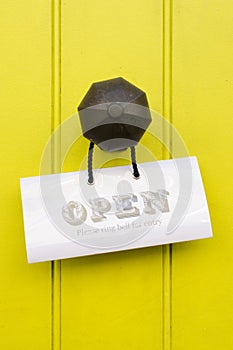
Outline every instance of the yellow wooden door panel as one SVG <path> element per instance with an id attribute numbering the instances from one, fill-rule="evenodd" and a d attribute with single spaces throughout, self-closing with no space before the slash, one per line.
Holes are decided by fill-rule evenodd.
<path id="1" fill-rule="evenodd" d="M 51 315 L 50 263 L 28 265 L 26 256 L 19 184 L 19 178 L 31 175 L 38 175 L 41 153 L 51 130 L 50 105 L 50 4 L 46 1 L 1 1 L 0 8 L 0 25 L 1 29 L 0 40 L 0 79 L 1 83 L 0 90 L 1 109 L 0 122 L 1 181 L 0 185 L 1 199 L 0 209 L 1 215 L 1 228 L 0 243 L 1 247 L 0 264 L 0 348 L 9 350 L 42 349 L 50 349 Z"/>
<path id="2" fill-rule="evenodd" d="M 0 130 L 1 162 L 1 247 L 0 270 L 1 274 L 0 295 L 0 347 L 6 349 L 74 349 L 167 349 L 229 349 L 233 348 L 232 326 L 233 282 L 231 276 L 232 263 L 231 252 L 232 164 L 230 160 L 232 151 L 232 110 L 233 50 L 232 43 L 233 21 L 232 1 L 209 0 L 205 1 L 166 0 L 162 2 L 155 0 L 119 2 L 115 0 L 87 1 L 22 1 L 0 3 L 1 36 L 0 77 L 2 82 L 0 90 L 1 104 Z M 67 260 L 61 262 L 27 265 L 19 189 L 19 177 L 38 174 L 42 150 L 52 130 L 73 113 L 92 82 L 121 75 L 146 91 L 152 108 L 166 115 L 172 121 L 185 140 L 191 155 L 198 155 L 210 207 L 215 237 L 210 240 L 173 245 L 171 257 L 169 247 L 159 247 Z M 79 139 L 71 148 L 63 165 L 63 171 L 78 169 L 88 147 L 86 139 Z M 53 170 L 60 171 L 59 133 L 54 143 Z M 152 148 L 155 155 L 159 158 L 168 156 L 156 140 Z M 142 141 L 146 148 L 150 145 L 151 139 L 146 135 Z M 173 139 L 173 154 L 182 156 L 177 149 Z M 112 161 L 111 166 L 120 162 Z M 169 137 L 165 130 L 164 137 Z"/>
<path id="3" fill-rule="evenodd" d="M 232 332 L 233 318 L 233 287 L 232 270 L 233 266 L 232 251 L 232 199 L 233 195 L 232 182 L 233 165 L 232 161 L 233 97 L 233 5 L 232 1 L 209 0 L 205 1 L 174 0 L 173 25 L 173 122 L 185 140 L 191 155 L 197 155 L 203 176 L 213 224 L 214 238 L 209 240 L 178 244 L 173 246 L 172 311 L 172 338 L 174 350 L 191 349 L 207 350 L 233 349 L 233 336 Z"/>
<path id="4" fill-rule="evenodd" d="M 152 248 L 62 261 L 61 270 L 62 287 L 61 292 L 62 346 L 64 350 L 75 348 L 86 350 L 91 349 L 141 349 L 154 350 L 162 348 L 162 251 L 161 247 Z M 61 113 L 63 121 L 76 111 L 77 106 L 92 83 L 98 81 L 118 76 L 122 76 L 143 89 L 147 92 L 151 106 L 162 112 L 162 77 L 163 73 L 162 56 L 162 7 L 160 1 L 148 0 L 144 2 L 137 0 L 131 0 L 126 2 L 101 0 L 97 2 L 76 1 L 62 2 L 61 15 L 61 78 L 62 108 Z M 63 171 L 78 169 L 80 163 L 88 148 L 88 142 L 83 139 L 76 142 L 71 149 L 63 167 Z M 161 145 L 155 143 L 154 151 L 157 157 L 161 157 Z M 146 136 L 142 141 L 146 144 Z"/>

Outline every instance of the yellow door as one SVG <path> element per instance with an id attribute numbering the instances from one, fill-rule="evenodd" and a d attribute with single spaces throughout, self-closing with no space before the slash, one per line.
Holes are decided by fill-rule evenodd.
<path id="1" fill-rule="evenodd" d="M 130 0 L 122 2 L 118 0 L 85 1 L 81 0 L 18 0 L 0 2 L 1 45 L 0 65 L 1 129 L 1 234 L 0 239 L 2 251 L 0 258 L 1 283 L 0 288 L 0 349 L 104 350 L 115 349 L 136 350 L 233 349 L 233 293 L 231 245 L 233 241 L 231 212 L 232 206 L 232 171 L 233 49 L 233 4 L 231 0 L 163 0 Z M 210 209 L 214 233 L 212 239 L 103 255 L 28 265 L 26 257 L 19 183 L 19 177 L 38 175 L 43 149 L 52 131 L 63 121 L 76 112 L 76 107 L 92 82 L 111 78 L 121 75 L 147 92 L 151 108 L 163 114 L 179 131 L 191 154 L 198 157 L 203 177 Z M 60 140 L 57 136 L 53 149 L 53 171 L 73 171 L 79 167 L 88 146 L 87 140 L 80 139 L 72 146 L 63 165 L 60 158 Z M 157 142 L 151 146 L 156 158 L 169 158 L 169 153 Z M 174 155 L 180 156 L 171 130 L 164 130 L 164 137 L 171 142 Z M 149 134 L 141 142 L 150 146 Z"/>

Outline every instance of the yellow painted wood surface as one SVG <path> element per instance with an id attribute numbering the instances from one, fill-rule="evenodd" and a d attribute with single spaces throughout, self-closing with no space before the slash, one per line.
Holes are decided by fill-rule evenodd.
<path id="1" fill-rule="evenodd" d="M 46 0 L 34 1 L 20 0 L 22 1 L 1 1 L 0 8 L 0 83 L 0 99 L 1 103 L 0 120 L 0 139 L 1 173 L 0 191 L 1 195 L 0 211 L 1 215 L 1 226 L 0 245 L 1 249 L 0 260 L 0 349 L 15 349 L 19 350 L 32 349 L 51 349 L 51 272 L 50 263 L 27 265 L 26 256 L 19 184 L 19 177 L 38 175 L 42 150 L 51 132 L 51 87 L 50 80 L 51 76 L 50 13 L 50 5 Z"/>
<path id="2" fill-rule="evenodd" d="M 205 1 L 181 1 L 174 1 L 173 20 L 173 82 L 172 86 L 173 96 L 173 122 L 185 140 L 191 155 L 197 155 L 202 173 L 211 214 L 214 234 L 214 239 L 174 245 L 172 259 L 172 338 L 174 350 L 193 349 L 233 349 L 232 327 L 233 323 L 233 283 L 232 272 L 233 264 L 232 251 L 233 235 L 232 205 L 233 193 L 232 179 L 233 169 L 232 155 L 233 149 L 233 6 L 232 1 L 209 0 Z"/>
<path id="3" fill-rule="evenodd" d="M 0 349 L 72 349 L 89 350 L 130 349 L 134 350 L 233 349 L 233 292 L 231 247 L 232 241 L 232 178 L 233 42 L 233 1 L 151 0 L 106 1 L 23 0 L 0 2 L 1 47 L 0 64 L 1 130 L 1 233 L 0 240 L 2 251 L 0 259 L 1 282 L 0 287 Z M 152 108 L 165 115 L 174 125 L 184 139 L 191 155 L 198 157 L 209 202 L 214 232 L 213 239 L 97 256 L 70 259 L 59 262 L 28 265 L 26 259 L 19 188 L 19 177 L 37 175 L 44 146 L 51 132 L 63 121 L 76 112 L 76 108 L 92 82 L 109 78 L 122 75 L 146 91 Z M 53 171 L 68 171 L 78 169 L 89 143 L 81 138 L 71 147 L 63 165 L 60 158 L 60 138 L 58 133 L 53 146 Z M 152 148 L 157 158 L 168 158 L 170 154 L 156 141 Z M 164 131 L 164 137 L 172 142 L 174 154 L 181 155 L 168 129 Z M 151 139 L 146 135 L 141 142 L 148 148 Z"/>
<path id="4" fill-rule="evenodd" d="M 124 252 L 120 253 L 63 261 L 61 266 L 62 276 L 61 312 L 62 316 L 62 348 L 67 350 L 75 346 L 80 349 L 161 349 L 163 328 L 162 319 L 162 250 L 160 246 L 155 248 Z M 92 82 L 118 76 L 123 76 L 127 79 L 144 88 L 147 92 L 151 105 L 162 111 L 162 75 L 163 71 L 162 52 L 163 29 L 162 24 L 162 4 L 151 0 L 147 1 L 147 7 L 141 0 L 131 0 L 126 3 L 117 0 L 111 1 L 104 0 L 99 2 L 73 1 L 64 3 L 61 9 L 62 26 L 61 41 L 62 45 L 61 80 L 62 104 L 62 120 L 76 112 L 76 108 Z M 88 141 L 82 141 L 76 143 L 72 148 L 63 167 L 65 171 L 76 168 L 88 149 Z M 161 155 L 161 145 L 156 151 Z"/>

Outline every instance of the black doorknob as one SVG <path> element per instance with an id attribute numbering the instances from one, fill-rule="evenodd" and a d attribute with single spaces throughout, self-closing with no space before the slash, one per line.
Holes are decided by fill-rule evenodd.
<path id="1" fill-rule="evenodd" d="M 81 124 L 84 136 L 105 151 L 119 151 L 136 145 L 140 140 L 151 121 L 151 117 L 146 94 L 140 89 L 121 77 L 112 79 L 95 83 L 91 86 L 78 108 Z"/>
<path id="2" fill-rule="evenodd" d="M 108 152 L 119 151 L 129 148 L 131 149 L 131 155 L 134 177 L 139 179 L 139 174 L 137 166 L 134 146 L 136 146 L 151 122 L 151 116 L 147 99 L 145 92 L 121 77 L 94 83 L 93 83 L 78 107 L 79 116 L 84 136 L 91 141 L 88 156 L 88 181 L 91 185 L 94 181 L 92 167 L 92 156 L 95 143 L 101 149 Z"/>

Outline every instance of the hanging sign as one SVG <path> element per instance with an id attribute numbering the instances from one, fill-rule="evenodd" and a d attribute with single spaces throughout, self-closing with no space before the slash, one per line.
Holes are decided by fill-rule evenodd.
<path id="1" fill-rule="evenodd" d="M 88 184 L 86 171 L 75 172 L 40 176 L 36 177 L 22 178 L 20 182 L 22 199 L 27 255 L 29 263 L 111 252 L 205 238 L 212 236 L 212 231 L 207 203 L 197 159 L 193 156 L 175 159 L 138 164 L 140 175 L 138 179 L 133 178 L 130 166 L 123 166 L 111 168 L 94 169 L 94 175 L 95 181 L 93 185 Z"/>

